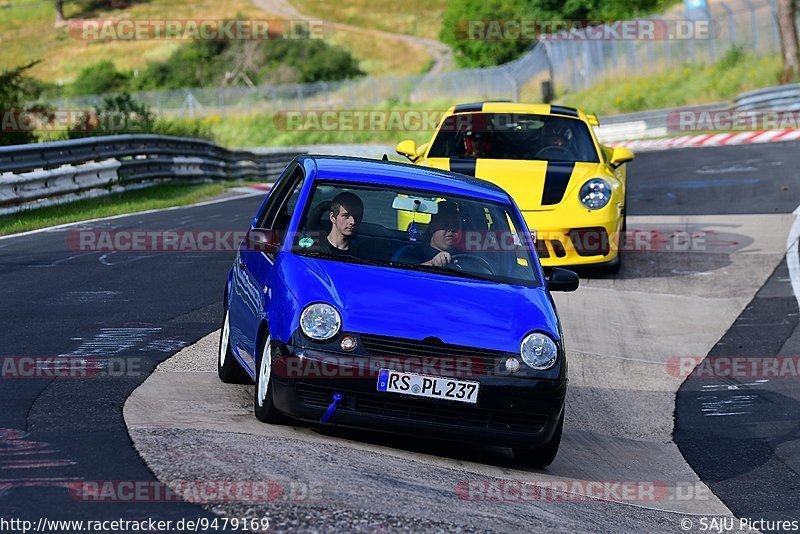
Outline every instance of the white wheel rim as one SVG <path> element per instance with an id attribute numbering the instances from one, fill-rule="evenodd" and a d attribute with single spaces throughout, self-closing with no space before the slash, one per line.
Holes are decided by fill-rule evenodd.
<path id="1" fill-rule="evenodd" d="M 260 408 L 263 404 L 266 398 L 271 372 L 271 336 L 268 336 L 263 349 L 259 367 L 258 390 L 258 404 Z"/>
<path id="2" fill-rule="evenodd" d="M 220 368 L 224 366 L 228 349 L 229 339 L 230 335 L 229 318 L 229 313 L 226 309 L 225 319 L 221 335 L 221 340 L 219 352 L 219 360 Z"/>

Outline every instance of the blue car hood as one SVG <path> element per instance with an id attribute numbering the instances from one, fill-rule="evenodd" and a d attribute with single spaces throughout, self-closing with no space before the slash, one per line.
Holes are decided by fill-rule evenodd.
<path id="1" fill-rule="evenodd" d="M 433 336 L 441 339 L 444 343 L 511 352 L 517 352 L 524 336 L 534 330 L 546 332 L 554 338 L 559 339 L 556 313 L 544 288 L 529 288 L 409 270 L 363 265 L 284 254 L 279 263 L 282 279 L 302 307 L 314 302 L 327 302 L 336 306 L 342 315 L 344 331 L 417 339 Z"/>

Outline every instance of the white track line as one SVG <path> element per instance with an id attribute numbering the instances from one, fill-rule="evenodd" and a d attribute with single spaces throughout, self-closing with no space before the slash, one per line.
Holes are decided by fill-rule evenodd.
<path id="1" fill-rule="evenodd" d="M 798 239 L 800 239 L 800 205 L 798 208 L 793 212 L 794 220 L 787 239 L 787 253 L 786 257 L 791 283 L 795 297 L 800 306 L 800 257 L 798 254 Z"/>
<path id="2" fill-rule="evenodd" d="M 78 225 L 101 221 L 110 220 L 159 212 L 191 208 L 220 203 L 247 198 L 254 196 L 264 196 L 268 192 L 260 190 L 252 193 L 201 202 L 192 204 L 147 210 L 111 216 L 78 221 L 57 225 L 10 235 L 0 236 L 0 240 L 10 239 L 45 232 L 49 232 Z"/>

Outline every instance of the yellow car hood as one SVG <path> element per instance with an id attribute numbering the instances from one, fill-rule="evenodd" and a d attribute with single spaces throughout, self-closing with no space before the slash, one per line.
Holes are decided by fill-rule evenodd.
<path id="1" fill-rule="evenodd" d="M 430 158 L 420 163 L 432 167 L 477 177 L 491 182 L 499 186 L 511 195 L 522 211 L 553 210 L 587 180 L 599 175 L 601 164 L 582 162 L 551 162 L 536 160 L 519 160 L 448 158 Z"/>

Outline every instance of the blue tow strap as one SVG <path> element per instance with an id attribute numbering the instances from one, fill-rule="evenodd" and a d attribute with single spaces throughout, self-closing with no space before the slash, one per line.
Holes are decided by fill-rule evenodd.
<path id="1" fill-rule="evenodd" d="M 326 411 L 320 419 L 320 422 L 323 423 L 327 422 L 334 414 L 339 404 L 344 398 L 343 394 L 336 392 L 333 396 L 333 402 L 329 406 Z"/>

